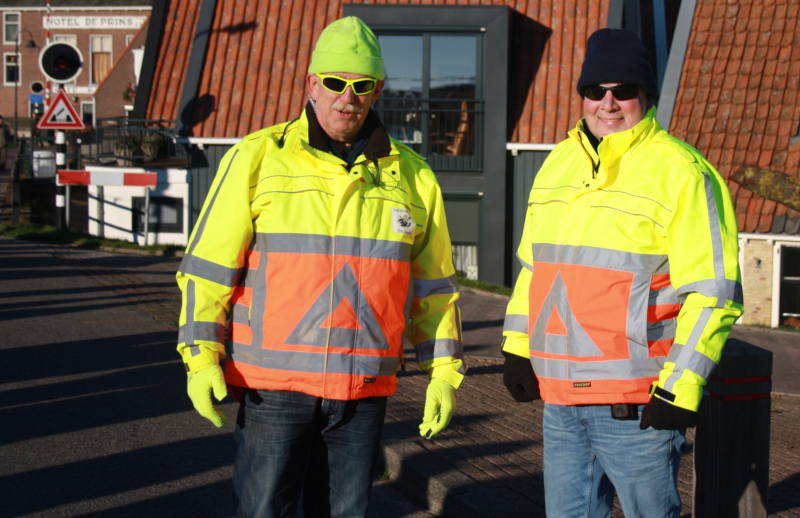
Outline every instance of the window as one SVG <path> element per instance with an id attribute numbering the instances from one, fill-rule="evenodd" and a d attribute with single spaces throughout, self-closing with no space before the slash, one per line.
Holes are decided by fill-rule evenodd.
<path id="1" fill-rule="evenodd" d="M 435 170 L 479 171 L 481 167 L 482 117 L 481 61 L 480 57 L 481 37 L 480 33 L 434 32 L 401 33 L 386 31 L 378 31 L 386 68 L 385 87 L 375 107 L 391 135 L 408 145 L 427 158 Z"/>
<path id="2" fill-rule="evenodd" d="M 780 256 L 779 317 L 779 325 L 785 325 L 784 323 L 788 318 L 800 319 L 800 246 L 792 246 L 782 245 L 779 250 Z"/>
<path id="3" fill-rule="evenodd" d="M 84 124 L 88 127 L 94 127 L 94 101 L 85 101 L 81 103 L 81 117 Z"/>
<path id="4" fill-rule="evenodd" d="M 110 70 L 112 65 L 112 36 L 108 35 L 90 36 L 91 55 L 90 60 L 90 80 L 92 84 L 99 84 L 106 77 Z"/>
<path id="5" fill-rule="evenodd" d="M 19 54 L 11 53 L 3 53 L 3 84 L 7 86 L 20 85 Z"/>
<path id="6" fill-rule="evenodd" d="M 183 201 L 181 198 L 161 197 L 151 197 L 150 200 L 149 212 L 150 216 L 149 221 L 148 232 L 158 233 L 168 232 L 183 233 Z M 133 197 L 132 226 L 134 232 L 144 232 L 145 222 L 144 218 L 145 210 L 145 197 Z"/>
<path id="7" fill-rule="evenodd" d="M 9 45 L 13 45 L 18 43 L 18 41 L 20 30 L 20 14 L 16 12 L 3 12 L 3 43 Z"/>

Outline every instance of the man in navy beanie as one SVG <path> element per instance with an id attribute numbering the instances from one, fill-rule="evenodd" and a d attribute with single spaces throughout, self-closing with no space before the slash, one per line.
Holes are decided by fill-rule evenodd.
<path id="1" fill-rule="evenodd" d="M 695 425 L 704 385 L 719 358 L 731 327 L 743 310 L 736 218 L 726 185 L 712 165 L 694 148 L 668 134 L 655 120 L 657 85 L 647 50 L 635 33 L 618 29 L 601 29 L 590 36 L 577 89 L 582 98 L 582 119 L 552 151 L 534 178 L 518 255 L 523 266 L 507 308 L 502 349 L 505 356 L 504 383 L 517 402 L 543 398 L 544 485 L 547 517 L 610 517 L 615 492 L 627 518 L 680 517 L 681 504 L 676 481 L 686 429 Z"/>

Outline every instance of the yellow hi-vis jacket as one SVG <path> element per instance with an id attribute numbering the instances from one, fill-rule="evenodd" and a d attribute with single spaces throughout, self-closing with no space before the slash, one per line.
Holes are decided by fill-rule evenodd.
<path id="1" fill-rule="evenodd" d="M 738 255 L 737 225 L 728 190 L 718 173 L 697 150 L 673 137 L 658 125 L 653 108 L 631 129 L 604 137 L 595 151 L 583 129 L 583 120 L 550 154 L 533 181 L 518 256 L 523 266 L 507 308 L 504 330 L 504 351 L 531 358 L 545 402 L 566 405 L 590 404 L 647 403 L 651 390 L 674 405 L 696 412 L 709 374 L 717 362 L 732 325 L 743 310 Z"/>
<path id="2" fill-rule="evenodd" d="M 348 171 L 345 162 L 329 152 L 324 135 L 310 107 L 297 120 L 268 127 L 247 136 L 224 155 L 190 239 L 176 279 L 182 293 L 178 350 L 191 373 L 225 358 L 226 383 L 240 387 L 301 392 L 323 398 L 347 400 L 390 395 L 396 391 L 396 372 L 401 365 L 404 334 L 415 347 L 419 366 L 458 388 L 463 376 L 461 332 L 451 247 L 440 188 L 425 159 L 389 137 L 372 111 L 366 123 L 374 128 L 363 152 Z"/>

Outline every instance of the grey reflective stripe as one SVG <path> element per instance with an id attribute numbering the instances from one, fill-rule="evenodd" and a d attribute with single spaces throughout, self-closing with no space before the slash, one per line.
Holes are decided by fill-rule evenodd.
<path id="1" fill-rule="evenodd" d="M 199 257 L 191 255 L 185 255 L 181 262 L 179 270 L 184 274 L 188 274 L 229 287 L 234 286 L 238 279 L 240 273 L 240 269 L 227 267 Z"/>
<path id="2" fill-rule="evenodd" d="M 192 356 L 196 356 L 200 354 L 201 350 L 200 346 L 196 345 L 193 345 L 189 347 L 190 355 Z"/>
<path id="3" fill-rule="evenodd" d="M 686 344 L 678 344 L 673 344 L 673 349 L 679 345 L 679 352 L 676 357 L 670 352 L 670 360 L 675 363 L 674 371 L 664 383 L 665 390 L 673 391 L 673 386 L 681 376 L 684 370 L 688 369 L 706 380 L 715 364 L 711 359 L 695 350 L 714 310 L 715 309 L 706 307 L 702 309 L 699 317 L 692 331 Z"/>
<path id="4" fill-rule="evenodd" d="M 528 315 L 516 314 L 506 314 L 504 322 L 503 331 L 514 331 L 523 333 L 527 333 L 528 331 L 529 318 Z"/>
<path id="5" fill-rule="evenodd" d="M 253 197 L 253 201 L 264 195 L 269 194 L 300 194 L 310 192 L 319 192 L 327 195 L 333 197 L 335 194 L 319 189 L 313 189 L 309 188 L 295 191 L 273 190 L 260 192 L 260 193 Z"/>
<path id="6" fill-rule="evenodd" d="M 232 343 L 229 350 L 229 358 L 234 361 L 281 371 L 344 374 L 363 376 L 388 376 L 393 375 L 397 372 L 400 362 L 397 356 L 390 357 L 357 355 L 333 353 L 325 354 L 257 348 L 237 343 Z"/>
<path id="7" fill-rule="evenodd" d="M 661 321 L 647 324 L 647 340 L 652 341 L 668 339 L 675 339 L 676 319 L 669 319 Z"/>
<path id="8" fill-rule="evenodd" d="M 231 311 L 232 315 L 231 319 L 233 323 L 249 325 L 249 307 L 243 304 L 237 303 L 233 305 L 233 306 Z"/>
<path id="9" fill-rule="evenodd" d="M 185 313 L 185 325 L 189 331 L 188 333 L 184 333 L 184 343 L 191 346 L 194 342 L 194 338 L 192 335 L 192 325 L 194 322 L 194 317 L 196 301 L 195 300 L 195 280 L 189 279 L 186 286 L 185 297 L 186 298 L 184 311 Z M 200 353 L 199 348 L 190 348 L 190 352 L 193 357 Z"/>
<path id="10" fill-rule="evenodd" d="M 411 206 L 402 201 L 389 198 L 373 196 L 362 196 L 361 198 L 365 200 L 381 200 L 390 202 L 401 206 L 405 208 L 410 211 L 411 210 Z M 402 191 L 404 189 L 399 189 Z"/>
<path id="11" fill-rule="evenodd" d="M 537 344 L 537 349 L 550 354 L 555 354 L 585 357 L 596 356 L 602 356 L 602 352 L 595 343 L 575 316 L 568 298 L 564 281 L 560 271 L 556 275 L 544 300 L 530 337 L 532 343 Z M 546 333 L 545 330 L 551 315 L 556 310 L 567 331 L 566 335 Z"/>
<path id="12" fill-rule="evenodd" d="M 667 255 L 655 254 L 640 254 L 588 246 L 560 245 L 545 243 L 533 243 L 533 257 L 538 261 L 589 266 L 625 271 L 641 271 L 651 273 L 669 273 L 669 268 Z"/>
<path id="13" fill-rule="evenodd" d="M 704 296 L 722 299 L 717 307 L 723 307 L 724 301 L 729 300 L 738 303 L 743 303 L 742 286 L 738 281 L 723 279 L 712 279 L 698 281 L 681 286 L 677 291 L 680 296 L 685 296 L 692 292 L 696 292 Z"/>
<path id="14" fill-rule="evenodd" d="M 389 346 L 383 330 L 367 298 L 363 293 L 349 263 L 345 263 L 332 282 L 316 299 L 286 339 L 286 343 L 318 346 L 322 347 L 333 346 L 360 349 L 387 349 Z M 338 308 L 345 298 L 348 300 L 359 325 L 358 329 L 333 327 L 331 320 L 332 312 Z M 262 343 L 254 340 L 254 344 Z"/>
<path id="15" fill-rule="evenodd" d="M 330 236 L 314 234 L 260 233 L 256 237 L 256 250 L 271 253 L 309 253 L 331 255 L 333 248 L 333 241 Z M 411 244 L 400 241 L 395 241 L 349 237 L 345 236 L 335 236 L 335 248 L 337 255 L 349 255 L 358 257 L 375 258 L 410 261 L 411 253 Z"/>
<path id="16" fill-rule="evenodd" d="M 214 322 L 194 322 L 183 326 L 179 327 L 179 342 L 193 343 L 199 340 L 223 342 L 225 333 L 225 327 Z M 191 341 L 186 340 L 187 335 L 191 337 Z"/>
<path id="17" fill-rule="evenodd" d="M 673 287 L 669 286 L 658 290 L 650 290 L 648 303 L 650 306 L 661 305 L 674 305 L 680 303 L 677 292 Z"/>
<path id="18" fill-rule="evenodd" d="M 648 302 L 651 292 L 650 288 L 652 279 L 651 273 L 646 272 L 634 271 L 628 296 L 626 319 L 626 329 L 622 331 L 626 334 L 628 354 L 630 358 L 644 358 L 649 357 L 649 350 L 646 343 L 646 317 L 642 319 L 642 314 L 647 311 Z"/>
<path id="19" fill-rule="evenodd" d="M 725 279 L 722 239 L 718 211 L 709 172 L 704 172 L 704 183 L 706 194 L 707 203 L 714 264 L 715 278 L 721 280 Z"/>
<path id="20" fill-rule="evenodd" d="M 227 165 L 226 170 L 204 212 L 203 213 L 202 217 L 197 226 L 194 239 L 188 248 L 186 252 L 187 255 L 192 255 L 193 251 L 204 231 L 208 219 L 217 197 L 235 159 L 240 149 L 236 149 Z"/>
<path id="21" fill-rule="evenodd" d="M 446 278 L 434 279 L 427 280 L 414 278 L 414 292 L 416 297 L 423 298 L 429 295 L 453 293 L 457 293 L 459 291 L 454 275 Z"/>
<path id="22" fill-rule="evenodd" d="M 638 379 L 657 376 L 663 366 L 664 358 L 652 358 L 646 357 L 621 360 L 607 360 L 600 362 L 578 362 L 566 360 L 539 357 L 534 355 L 532 358 L 534 371 L 540 376 L 547 378 L 578 381 L 591 380 L 615 380 Z"/>
<path id="23" fill-rule="evenodd" d="M 533 266 L 530 264 L 526 262 L 517 254 L 517 258 L 521 265 L 523 267 L 530 271 L 533 271 Z"/>
<path id="24" fill-rule="evenodd" d="M 416 347 L 416 358 L 418 362 L 426 361 L 442 357 L 451 357 L 459 359 L 463 358 L 463 348 L 460 340 L 448 339 L 438 339 L 419 343 Z"/>
<path id="25" fill-rule="evenodd" d="M 625 191 L 616 190 L 600 188 L 599 191 L 621 194 L 642 199 L 647 200 L 659 206 L 663 209 L 669 212 L 673 212 L 672 211 L 656 199 Z"/>
<path id="26" fill-rule="evenodd" d="M 252 290 L 252 295 L 250 305 L 249 317 L 252 327 L 251 342 L 253 345 L 262 343 L 264 327 L 263 312 L 266 307 L 267 291 L 266 271 L 267 267 L 267 253 L 260 253 L 258 267 L 256 274 L 255 285 Z"/>

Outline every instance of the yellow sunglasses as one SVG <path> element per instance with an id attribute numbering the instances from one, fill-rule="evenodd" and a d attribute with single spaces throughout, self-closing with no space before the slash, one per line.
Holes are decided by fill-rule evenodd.
<path id="1" fill-rule="evenodd" d="M 370 78 L 360 78 L 349 80 L 336 75 L 326 74 L 316 74 L 321 80 L 323 87 L 332 92 L 340 95 L 344 93 L 349 85 L 356 96 L 366 95 L 372 93 L 375 89 L 377 85 L 377 80 Z"/>

